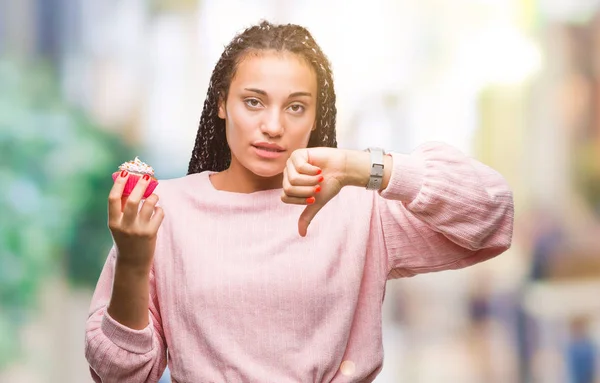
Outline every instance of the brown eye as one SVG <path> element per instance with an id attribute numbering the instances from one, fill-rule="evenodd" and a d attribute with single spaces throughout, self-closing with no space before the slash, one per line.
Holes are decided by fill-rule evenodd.
<path id="1" fill-rule="evenodd" d="M 298 114 L 302 113 L 305 109 L 303 105 L 299 104 L 294 104 L 289 107 L 289 108 L 292 112 Z"/>
<path id="2" fill-rule="evenodd" d="M 261 106 L 261 104 L 259 100 L 253 98 L 249 98 L 249 99 L 244 100 L 245 103 L 248 107 L 253 108 L 257 108 Z"/>

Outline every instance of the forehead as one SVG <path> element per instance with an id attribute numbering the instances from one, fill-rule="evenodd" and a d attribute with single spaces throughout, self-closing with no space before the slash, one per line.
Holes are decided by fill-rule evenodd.
<path id="1" fill-rule="evenodd" d="M 245 54 L 238 64 L 237 69 L 230 85 L 231 88 L 244 88 L 249 87 L 262 89 L 270 93 L 288 93 L 302 91 L 309 92 L 316 95 L 317 85 L 317 80 L 315 72 L 311 65 L 300 55 L 286 51 L 252 51 Z"/>

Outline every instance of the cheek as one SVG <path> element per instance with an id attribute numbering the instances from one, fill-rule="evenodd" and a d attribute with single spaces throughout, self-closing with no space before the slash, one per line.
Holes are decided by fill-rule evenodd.
<path id="1" fill-rule="evenodd" d="M 313 114 L 305 116 L 307 117 L 294 122 L 294 135 L 295 141 L 297 141 L 299 146 L 305 146 L 307 145 L 316 123 L 315 118 L 314 112 Z"/>
<path id="2" fill-rule="evenodd" d="M 234 108 L 228 110 L 226 122 L 226 133 L 228 140 L 229 145 L 234 146 L 242 139 L 246 136 L 250 125 L 251 127 L 251 122 L 245 114 L 244 111 L 237 110 Z"/>
<path id="3" fill-rule="evenodd" d="M 240 140 L 240 134 L 238 131 L 238 122 L 232 119 L 230 114 L 228 113 L 226 120 L 225 126 L 226 140 L 229 147 L 231 151 L 235 153 L 237 150 L 237 144 Z"/>

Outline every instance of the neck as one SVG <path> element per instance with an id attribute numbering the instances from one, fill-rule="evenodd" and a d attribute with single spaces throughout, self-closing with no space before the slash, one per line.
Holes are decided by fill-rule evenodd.
<path id="1" fill-rule="evenodd" d="M 262 177 L 255 174 L 239 164 L 237 161 L 232 161 L 228 169 L 212 175 L 210 178 L 213 185 L 217 190 L 240 193 L 251 193 L 261 191 L 282 188 L 283 176 L 282 173 L 273 177 Z"/>

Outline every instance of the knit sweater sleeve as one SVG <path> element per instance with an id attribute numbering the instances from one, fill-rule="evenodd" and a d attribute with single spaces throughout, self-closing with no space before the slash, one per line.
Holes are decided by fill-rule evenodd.
<path id="1" fill-rule="evenodd" d="M 90 367 L 90 372 L 95 382 L 111 383 L 115 382 L 158 382 L 166 367 L 166 347 L 156 293 L 154 274 L 153 268 L 150 275 L 149 325 L 141 330 L 135 330 L 127 327 L 114 320 L 106 311 L 111 295 L 116 259 L 116 250 L 114 246 L 110 252 L 103 269 L 93 296 L 89 315 L 86 326 L 85 343 L 85 355 Z"/>
<path id="2" fill-rule="evenodd" d="M 505 179 L 497 172 L 446 144 L 431 142 L 418 147 L 411 155 L 392 153 L 393 167 L 389 184 L 376 197 L 376 210 L 383 233 L 384 251 L 387 263 L 387 279 L 412 276 L 421 273 L 466 267 L 499 255 L 511 246 L 513 226 L 513 200 L 512 193 Z"/>

